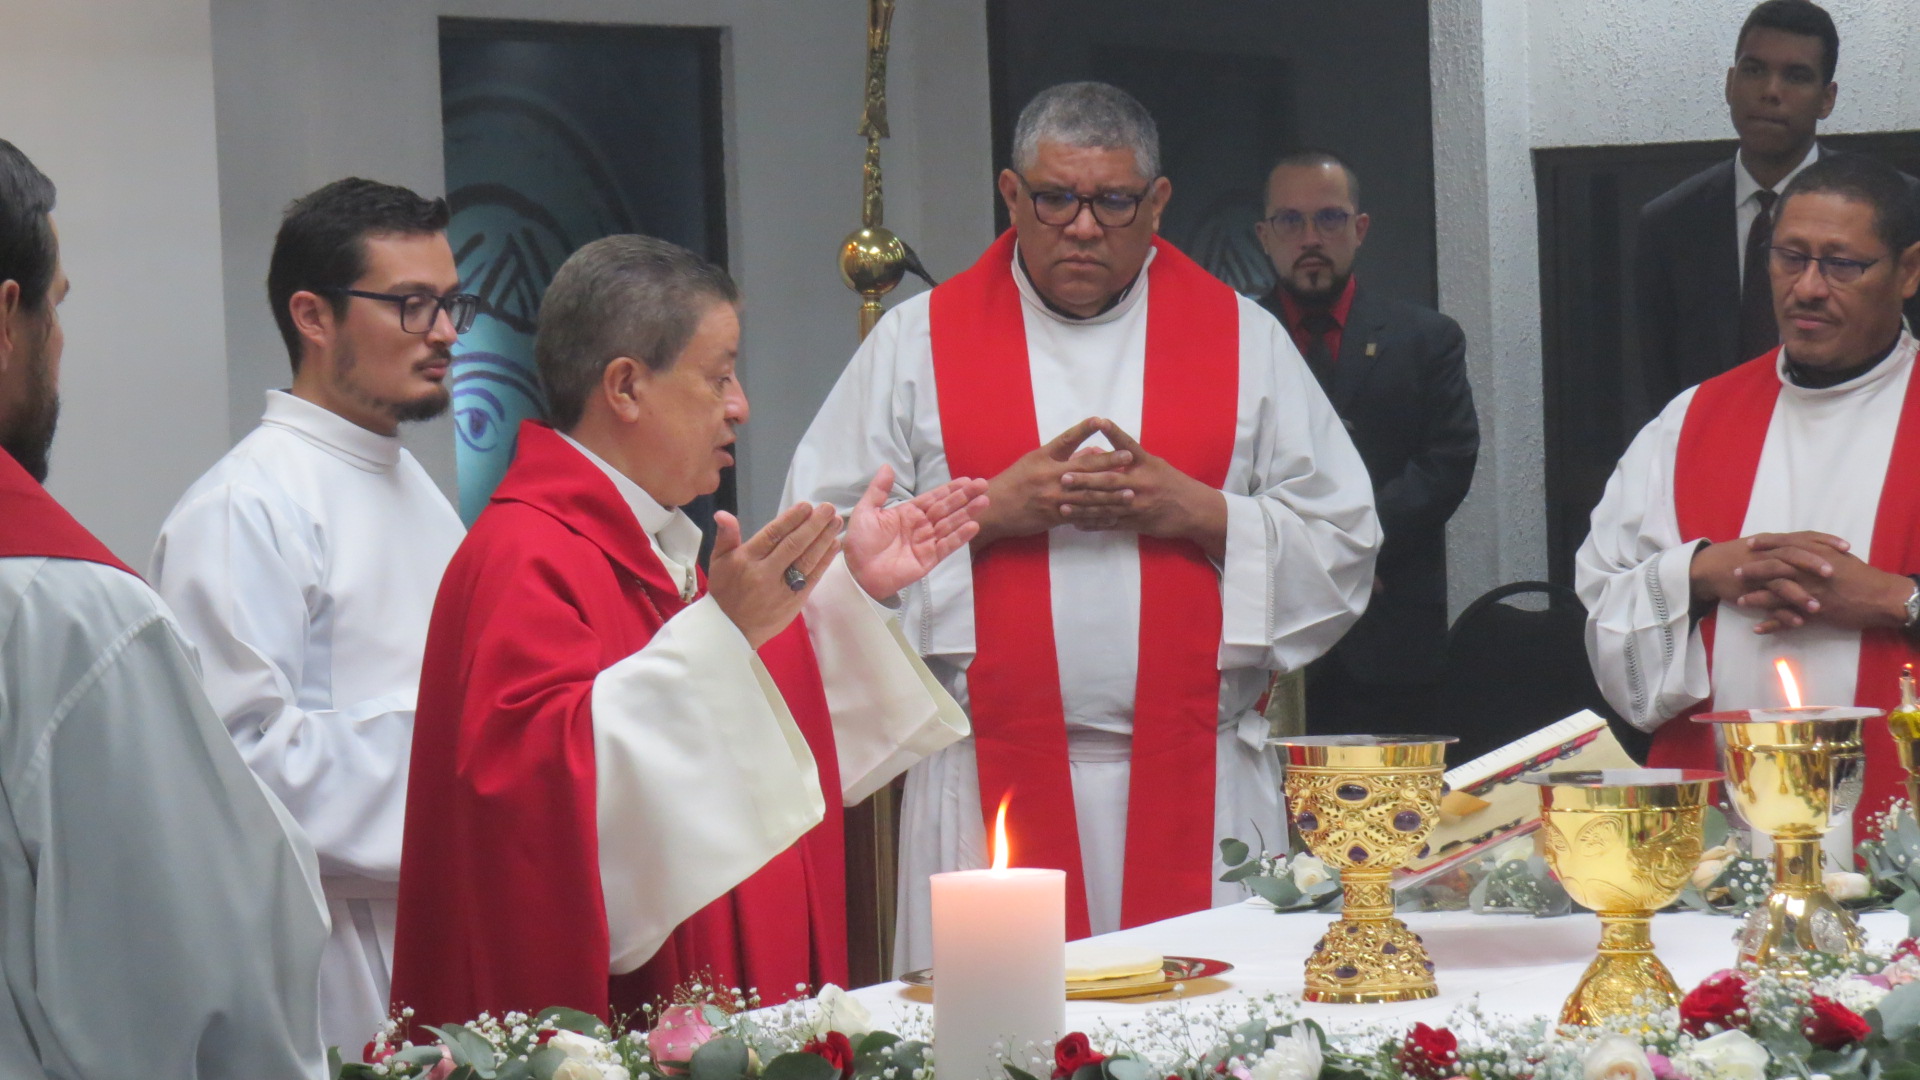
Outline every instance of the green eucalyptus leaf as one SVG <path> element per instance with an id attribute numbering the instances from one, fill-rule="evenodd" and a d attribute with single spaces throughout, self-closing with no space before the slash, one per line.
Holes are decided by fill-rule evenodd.
<path id="1" fill-rule="evenodd" d="M 1730 831 L 1728 822 L 1723 812 L 1717 807 L 1709 805 L 1706 809 L 1702 819 L 1703 837 L 1703 849 L 1710 849 L 1721 846 L 1726 843 Z"/>
<path id="2" fill-rule="evenodd" d="M 417 1066 L 430 1066 L 440 1061 L 443 1055 L 441 1045 L 416 1046 L 398 1051 L 387 1060 Z"/>
<path id="3" fill-rule="evenodd" d="M 867 1055 L 874 1054 L 892 1047 L 900 1041 L 899 1036 L 887 1031 L 873 1031 L 862 1038 L 856 1046 L 856 1055 Z"/>
<path id="4" fill-rule="evenodd" d="M 1910 982 L 1894 988 L 1882 998 L 1874 1010 L 1881 1020 L 1880 1031 L 1889 1042 L 1898 1042 L 1906 1039 L 1920 1029 L 1920 982 Z"/>
<path id="5" fill-rule="evenodd" d="M 1016 1066 L 1009 1064 L 1003 1066 L 1008 1075 L 1009 1080 L 1038 1080 L 1033 1074 Z"/>
<path id="6" fill-rule="evenodd" d="M 1100 1063 L 1079 1066 L 1067 1080 L 1106 1080 Z"/>
<path id="7" fill-rule="evenodd" d="M 1247 885 L 1258 895 L 1265 899 L 1277 909 L 1285 910 L 1296 904 L 1301 898 L 1301 892 L 1291 881 L 1267 876 L 1248 878 Z"/>
<path id="8" fill-rule="evenodd" d="M 331 1080 L 341 1080 L 343 1067 L 343 1061 L 339 1048 L 330 1046 L 327 1051 L 327 1072 Z"/>
<path id="9" fill-rule="evenodd" d="M 1104 1080 L 1156 1080 L 1149 1072 L 1145 1065 L 1134 1059 L 1123 1057 L 1111 1057 L 1101 1063 Z"/>
<path id="10" fill-rule="evenodd" d="M 495 1080 L 534 1080 L 534 1075 L 530 1060 L 521 1060 L 517 1058 L 506 1062 L 499 1067 L 495 1075 Z"/>
<path id="11" fill-rule="evenodd" d="M 688 1070 L 691 1080 L 739 1080 L 747 1074 L 749 1062 L 748 1048 L 744 1042 L 729 1036 L 720 1036 L 709 1040 L 696 1049 L 688 1061 Z"/>
<path id="12" fill-rule="evenodd" d="M 534 1080 L 553 1080 L 553 1076 L 567 1059 L 564 1051 L 556 1047 L 548 1046 L 536 1050 L 530 1054 L 528 1060 Z"/>
<path id="13" fill-rule="evenodd" d="M 1221 874 L 1218 880 L 1224 883 L 1233 883 L 1242 881 L 1260 872 L 1260 865 L 1258 861 L 1248 861 L 1232 867 Z"/>
<path id="14" fill-rule="evenodd" d="M 1229 865 L 1235 865 L 1247 862 L 1251 853 L 1249 846 L 1242 841 L 1231 838 L 1223 838 L 1219 844 L 1223 862 Z"/>
<path id="15" fill-rule="evenodd" d="M 535 1019 L 531 1026 L 536 1030 L 543 1028 L 552 1028 L 590 1036 L 599 1039 L 604 1037 L 605 1025 L 596 1015 L 579 1010 L 555 1006 L 542 1011 Z"/>
<path id="16" fill-rule="evenodd" d="M 775 1057 L 764 1066 L 761 1080 L 837 1080 L 840 1074 L 839 1070 L 825 1058 L 817 1054 L 798 1051 L 791 1051 Z"/>

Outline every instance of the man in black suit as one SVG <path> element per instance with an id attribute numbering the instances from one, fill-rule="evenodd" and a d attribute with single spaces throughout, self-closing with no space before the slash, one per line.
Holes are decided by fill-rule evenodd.
<path id="1" fill-rule="evenodd" d="M 1447 620 L 1445 524 L 1469 490 L 1477 455 L 1479 431 L 1464 363 L 1465 341 L 1459 326 L 1444 314 L 1369 291 L 1356 280 L 1352 267 L 1371 220 L 1359 210 L 1359 180 L 1345 163 L 1330 153 L 1309 150 L 1283 158 L 1268 175 L 1264 219 L 1255 230 L 1279 281 L 1260 302 L 1286 326 L 1338 413 L 1369 470 L 1384 536 L 1369 609 L 1340 642 L 1308 668 L 1306 722 L 1310 733 L 1402 731 L 1410 718 L 1405 704 L 1433 688 L 1441 677 Z"/>
<path id="2" fill-rule="evenodd" d="M 1752 10 L 1737 37 L 1735 61 L 1726 74 L 1725 97 L 1740 142 L 1737 155 L 1686 180 L 1643 207 L 1637 225 L 1634 283 L 1646 413 L 1656 412 L 1680 391 L 1763 353 L 1779 344 L 1766 261 L 1772 230 L 1772 204 L 1785 183 L 1824 153 L 1815 138 L 1817 123 L 1830 114 L 1836 101 L 1839 37 L 1829 13 L 1808 0 L 1765 0 Z M 1907 303 L 1909 321 L 1920 318 L 1920 299 Z"/>

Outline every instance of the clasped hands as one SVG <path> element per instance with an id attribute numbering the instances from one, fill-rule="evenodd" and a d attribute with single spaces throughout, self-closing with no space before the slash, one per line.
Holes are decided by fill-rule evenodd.
<path id="1" fill-rule="evenodd" d="M 1699 602 L 1713 600 L 1764 613 L 1754 632 L 1768 634 L 1818 623 L 1851 629 L 1898 628 L 1906 622 L 1905 604 L 1915 587 L 1910 578 L 1874 568 L 1850 552 L 1850 545 L 1843 538 L 1819 532 L 1804 531 L 1789 533 L 1762 533 L 1704 547 L 1692 559 L 1690 573 L 1692 598 Z"/>
<path id="2" fill-rule="evenodd" d="M 977 518 L 981 529 L 972 542 L 976 552 L 1001 539 L 1038 534 L 1067 523 L 1086 531 L 1128 530 L 1149 536 L 1193 540 L 1215 560 L 1224 557 L 1227 506 L 1221 492 L 1185 474 L 1165 460 L 1147 452 L 1132 435 L 1110 420 L 1090 416 L 1024 456 L 987 483 L 988 507 Z M 1081 445 L 1097 433 L 1104 436 L 1113 449 L 1105 451 Z"/>
<path id="3" fill-rule="evenodd" d="M 883 464 L 852 511 L 843 532 L 840 518 L 832 503 L 794 503 L 751 538 L 743 541 L 738 518 L 726 512 L 715 513 L 717 533 L 709 565 L 708 586 L 717 604 L 756 649 L 787 628 L 836 554 L 845 551 L 849 571 L 864 591 L 877 600 L 889 598 L 921 578 L 947 556 L 972 540 L 981 528 L 977 520 L 988 505 L 986 480 L 960 478 L 906 501 L 885 505 L 895 477 L 892 468 Z M 804 584 L 795 590 L 786 578 L 789 567 L 804 575 Z"/>

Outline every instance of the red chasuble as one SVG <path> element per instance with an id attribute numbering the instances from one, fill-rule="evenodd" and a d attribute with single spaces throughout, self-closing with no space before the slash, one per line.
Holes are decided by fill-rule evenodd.
<path id="1" fill-rule="evenodd" d="M 1690 540 L 1704 538 L 1718 544 L 1741 536 L 1766 437 L 1781 391 L 1776 349 L 1698 386 L 1688 408 L 1677 445 L 1674 479 L 1675 508 L 1681 535 Z M 1876 568 L 1903 575 L 1920 572 L 1920 486 L 1910 479 L 1920 473 L 1920 378 L 1910 378 L 1876 514 L 1869 561 Z M 1898 675 L 1903 664 L 1920 661 L 1920 651 L 1898 630 L 1863 630 L 1855 701 L 1849 704 L 1886 710 L 1899 704 Z M 1691 722 L 1692 715 L 1711 710 L 1712 698 L 1664 724 L 1655 732 L 1648 763 L 1656 767 L 1719 768 L 1712 726 Z M 1885 722 L 1871 721 L 1862 724 L 1866 754 L 1865 789 L 1856 810 L 1857 822 L 1882 809 L 1889 798 L 1904 793 L 1904 782 Z M 1710 664 L 1718 609 L 1700 622 Z"/>
<path id="2" fill-rule="evenodd" d="M 746 881 L 681 924 L 654 957 L 634 973 L 609 977 L 610 945 L 598 863 L 592 686 L 599 672 L 639 650 L 685 603 L 609 478 L 548 427 L 524 423 L 515 460 L 448 567 L 432 614 L 417 711 L 404 842 L 393 987 L 393 1006 L 413 1006 L 416 1026 L 562 1005 L 601 1015 L 630 1013 L 709 970 L 722 987 L 758 988 L 769 1004 L 794 996 L 796 984 L 846 983 L 844 878 L 837 760 L 823 686 L 801 621 L 759 651 L 816 758 L 828 809 L 824 822 Z M 627 828 L 670 829 L 673 821 L 633 821 Z"/>
<path id="3" fill-rule="evenodd" d="M 0 450 L 0 557 L 48 557 L 94 562 L 134 574 L 45 490 L 10 454 Z"/>
<path id="4" fill-rule="evenodd" d="M 1207 908 L 1211 903 L 1221 607 L 1219 575 L 1201 549 L 1189 542 L 1140 537 L 1141 609 L 1121 925 L 1132 926 Z M 1009 828 L 1019 865 L 1060 868 L 1068 873 L 1068 936 L 1085 937 L 1089 928 L 1051 606 L 1048 538 L 1045 534 L 998 541 L 972 559 L 976 651 L 967 673 L 984 820 L 1010 790 Z M 1038 431 L 1020 295 L 1013 276 L 1014 234 L 1009 230 L 970 269 L 934 290 L 930 302 L 931 343 L 943 439 L 952 475 L 992 477 L 1058 433 Z M 1141 445 L 1212 488 L 1222 488 L 1232 456 L 1238 405 L 1239 322 L 1237 294 L 1170 245 L 1159 239 L 1147 274 L 1147 334 Z"/>

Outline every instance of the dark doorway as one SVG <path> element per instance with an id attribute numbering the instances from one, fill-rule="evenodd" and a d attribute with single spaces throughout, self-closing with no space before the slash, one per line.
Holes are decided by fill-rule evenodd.
<path id="1" fill-rule="evenodd" d="M 1271 162 L 1285 152 L 1313 146 L 1347 157 L 1359 175 L 1373 225 L 1357 269 L 1372 287 L 1426 305 L 1436 302 L 1432 142 L 1427 5 L 1419 0 L 1378 0 L 1364 5 L 1274 4 L 1267 0 L 1195 0 L 1175 5 L 1141 0 L 988 0 L 995 165 L 1007 164 L 1018 111 L 1035 93 L 1058 82 L 1091 79 L 1113 83 L 1135 95 L 1154 116 L 1161 134 L 1163 169 L 1174 185 L 1162 234 L 1232 286 L 1254 295 L 1271 289 L 1272 271 L 1251 232 L 1263 209 L 1263 183 Z M 1006 226 L 1004 208 L 996 207 L 999 225 Z"/>
<path id="2" fill-rule="evenodd" d="M 439 23 L 445 168 L 453 218 L 449 232 L 464 288 L 482 296 L 481 316 L 456 348 L 453 376 L 462 513 L 470 522 L 484 505 L 511 457 L 519 422 L 546 414 L 531 355 L 539 301 L 558 266 L 578 247 L 606 235 L 637 232 L 669 240 L 724 266 L 727 254 L 719 30 L 444 18 Z M 716 495 L 687 508 L 709 533 L 713 508 L 735 509 L 732 469 Z"/>
<path id="3" fill-rule="evenodd" d="M 1535 150 L 1541 273 L 1548 545 L 1550 580 L 1571 586 L 1574 556 L 1589 531 L 1590 514 L 1632 436 L 1667 403 L 1652 400 L 1644 384 L 1632 293 L 1633 238 L 1640 207 L 1686 178 L 1733 156 L 1737 144 L 1731 139 L 1683 143 Z M 1873 154 L 1912 175 L 1920 175 L 1920 132 L 1822 136 L 1825 149 Z"/>

